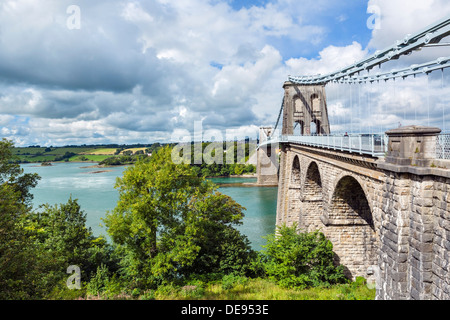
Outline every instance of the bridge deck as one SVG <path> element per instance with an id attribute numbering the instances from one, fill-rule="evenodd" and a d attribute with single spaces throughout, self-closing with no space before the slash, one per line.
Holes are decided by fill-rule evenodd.
<path id="1" fill-rule="evenodd" d="M 311 146 L 360 154 L 370 155 L 374 157 L 383 157 L 387 151 L 387 145 L 388 141 L 387 136 L 378 134 L 361 134 L 355 135 L 320 135 L 314 136 L 290 136 L 282 135 L 269 138 L 260 144 L 260 147 L 268 144 L 285 143 L 290 143 L 302 145 Z"/>
<path id="2" fill-rule="evenodd" d="M 351 153 L 370 155 L 373 157 L 382 157 L 386 155 L 388 144 L 388 137 L 383 134 L 352 134 L 350 135 L 324 135 L 308 136 L 282 135 L 267 137 L 267 140 L 261 143 L 259 147 L 270 144 L 283 143 L 290 143 L 309 146 L 318 147 L 335 150 L 344 151 Z M 436 159 L 441 159 L 445 160 L 450 159 L 450 134 L 439 134 L 436 140 Z"/>

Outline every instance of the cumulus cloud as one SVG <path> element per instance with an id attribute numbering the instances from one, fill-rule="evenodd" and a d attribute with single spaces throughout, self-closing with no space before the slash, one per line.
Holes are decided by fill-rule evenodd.
<path id="1" fill-rule="evenodd" d="M 361 59 L 374 49 L 379 49 L 416 29 L 415 25 L 429 24 L 441 14 L 449 11 L 444 0 L 425 2 L 370 0 L 366 5 L 379 5 L 382 15 L 382 30 L 373 30 L 367 46 L 351 37 L 339 39 L 339 44 L 331 44 L 330 35 L 337 24 L 356 28 L 353 32 L 356 36 L 366 23 L 355 25 L 353 18 L 354 4 L 327 0 L 289 0 L 270 1 L 264 5 L 237 6 L 231 1 L 183 0 L 121 1 L 117 0 L 77 1 L 81 14 L 80 29 L 67 28 L 68 8 L 72 0 L 5 0 L 0 3 L 0 124 L 2 135 L 15 140 L 19 144 L 63 145 L 81 143 L 120 143 L 169 141 L 173 132 L 192 132 L 195 121 L 203 120 L 204 129 L 229 130 L 239 133 L 253 132 L 257 126 L 275 124 L 283 92 L 282 85 L 289 75 L 306 75 L 330 72 Z M 336 99 L 338 89 L 330 87 L 330 113 L 340 119 L 339 126 L 348 121 L 349 97 Z M 405 110 L 425 101 L 423 96 L 414 96 L 417 91 L 404 87 L 402 102 Z M 371 99 L 389 103 L 388 97 L 372 92 Z M 391 117 L 392 122 L 401 116 L 399 111 Z M 366 97 L 372 89 L 361 90 Z M 359 14 L 366 17 L 365 6 Z M 398 93 L 403 90 L 399 84 Z"/>

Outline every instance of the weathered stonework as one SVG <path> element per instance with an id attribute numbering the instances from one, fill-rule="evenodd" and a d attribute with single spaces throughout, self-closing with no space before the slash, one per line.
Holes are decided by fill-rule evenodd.
<path id="1" fill-rule="evenodd" d="M 294 133 L 294 127 L 299 127 L 298 132 L 303 135 L 320 134 L 329 134 L 330 130 L 326 100 L 326 94 L 324 85 L 299 85 L 286 81 L 284 85 L 285 93 L 283 116 L 283 135 L 290 135 Z M 315 124 L 316 131 L 312 131 L 311 124 Z"/>
<path id="2" fill-rule="evenodd" d="M 336 261 L 347 268 L 347 275 L 351 278 L 358 276 L 367 276 L 367 269 L 371 266 L 377 264 L 377 250 L 378 246 L 374 219 L 371 208 L 377 199 L 381 194 L 382 179 L 372 178 L 379 174 L 369 167 L 356 165 L 352 162 L 359 159 L 347 158 L 348 162 L 328 157 L 326 150 L 320 153 L 298 146 L 290 146 L 282 150 L 282 160 L 287 169 L 282 166 L 280 172 L 279 197 L 277 217 L 277 225 L 297 223 L 300 230 L 308 232 L 320 230 L 332 241 L 336 255 Z"/>

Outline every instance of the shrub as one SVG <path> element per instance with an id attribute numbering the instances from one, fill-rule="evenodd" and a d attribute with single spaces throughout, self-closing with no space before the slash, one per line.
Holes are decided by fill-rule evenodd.
<path id="1" fill-rule="evenodd" d="M 332 284 L 343 283 L 349 281 L 345 278 L 342 266 L 335 266 L 333 262 L 334 253 L 332 243 L 321 233 L 317 231 L 310 233 L 297 233 L 297 225 L 292 227 L 283 226 L 278 229 L 278 234 L 272 234 L 267 237 L 267 243 L 264 247 L 267 260 L 264 264 L 265 271 L 269 278 L 281 286 L 287 288 L 292 288 L 297 287 L 301 288 L 322 286 L 326 287 Z"/>
<path id="2" fill-rule="evenodd" d="M 248 282 L 248 278 L 243 276 L 232 274 L 228 274 L 230 275 L 225 275 L 222 279 L 222 289 L 225 290 L 229 290 L 233 288 L 237 285 L 239 284 L 244 285 Z"/>

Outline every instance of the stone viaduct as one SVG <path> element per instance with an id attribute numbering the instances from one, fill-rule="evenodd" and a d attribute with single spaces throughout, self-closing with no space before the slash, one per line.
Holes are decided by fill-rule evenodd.
<path id="1" fill-rule="evenodd" d="M 436 140 L 441 129 L 420 126 L 400 127 L 386 132 L 389 140 L 386 156 L 379 157 L 288 142 L 282 142 L 258 148 L 258 182 L 262 185 L 278 184 L 277 225 L 296 223 L 300 231 L 321 230 L 333 243 L 336 262 L 343 265 L 349 278 L 363 276 L 371 281 L 376 281 L 377 299 L 450 299 L 450 198 L 448 194 L 450 184 L 450 161 L 435 159 Z M 317 134 L 329 134 L 329 127 L 324 86 L 295 85 L 287 81 L 284 86 L 285 92 L 282 135 L 293 135 L 297 123 L 300 133 L 309 134 L 311 122 L 315 124 Z M 260 140 L 271 134 L 270 129 L 263 127 Z"/>

